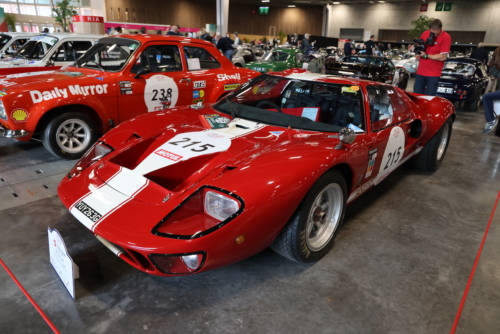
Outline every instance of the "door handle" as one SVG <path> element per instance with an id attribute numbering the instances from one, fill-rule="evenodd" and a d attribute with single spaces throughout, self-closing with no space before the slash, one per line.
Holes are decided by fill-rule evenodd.
<path id="1" fill-rule="evenodd" d="M 179 80 L 179 83 L 190 83 L 191 81 L 191 79 L 189 78 L 183 78 Z"/>

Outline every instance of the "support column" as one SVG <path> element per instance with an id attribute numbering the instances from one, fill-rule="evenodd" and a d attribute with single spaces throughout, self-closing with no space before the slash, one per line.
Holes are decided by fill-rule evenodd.
<path id="1" fill-rule="evenodd" d="M 223 36 L 225 36 L 226 32 L 228 32 L 228 18 L 229 4 L 229 0 L 216 0 L 217 20 L 217 31 Z"/>
<path id="2" fill-rule="evenodd" d="M 332 10 L 332 5 L 324 5 L 323 7 L 323 11 L 322 30 L 322 36 L 327 37 L 331 37 L 333 36 L 329 36 L 330 18 Z"/>

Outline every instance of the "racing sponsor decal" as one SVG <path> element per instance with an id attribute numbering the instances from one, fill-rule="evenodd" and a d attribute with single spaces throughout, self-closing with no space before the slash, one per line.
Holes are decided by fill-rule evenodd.
<path id="1" fill-rule="evenodd" d="M 14 110 L 13 110 L 11 114 L 11 118 L 17 123 L 18 122 L 24 122 L 28 119 L 29 115 L 29 114 L 25 109 L 19 108 Z"/>
<path id="2" fill-rule="evenodd" d="M 175 161 L 178 161 L 182 159 L 183 157 L 181 156 L 165 150 L 163 149 L 161 149 L 154 152 L 154 153 L 165 158 Z"/>
<path id="3" fill-rule="evenodd" d="M 200 99 L 193 99 L 193 103 L 196 104 L 201 102 L 202 104 L 204 101 L 204 99 L 202 98 L 198 98 Z"/>
<path id="4" fill-rule="evenodd" d="M 270 131 L 271 134 L 277 136 L 281 135 L 281 134 L 285 132 L 283 131 Z"/>
<path id="5" fill-rule="evenodd" d="M 128 95 L 133 93 L 132 88 L 120 88 L 120 93 L 123 95 Z"/>
<path id="6" fill-rule="evenodd" d="M 218 81 L 235 80 L 241 80 L 240 74 L 238 73 L 232 75 L 224 74 L 219 74 L 217 75 Z"/>
<path id="7" fill-rule="evenodd" d="M 241 84 L 230 84 L 228 85 L 224 85 L 224 90 L 227 91 L 233 90 L 237 89 L 240 85 Z"/>
<path id="8" fill-rule="evenodd" d="M 14 82 L 9 81 L 5 80 L 0 80 L 0 85 L 5 86 L 3 87 L 8 87 L 16 85 L 16 83 Z"/>
<path id="9" fill-rule="evenodd" d="M 8 92 L 1 91 L 0 92 L 0 97 L 2 97 L 8 94 L 6 93 Z"/>
<path id="10" fill-rule="evenodd" d="M 365 174 L 365 178 L 367 178 L 371 176 L 373 171 L 377 155 L 378 149 L 379 148 L 375 148 L 369 151 L 368 160 L 368 166 Z"/>
<path id="11" fill-rule="evenodd" d="M 208 154 L 225 151 L 231 146 L 231 138 L 227 136 L 222 136 L 219 134 L 208 131 L 202 131 L 200 132 L 190 132 L 178 134 L 159 147 L 156 151 L 152 153 L 141 162 L 134 170 L 134 172 L 141 175 L 145 175 L 158 169 L 195 157 Z M 165 159 L 165 156 L 155 153 L 163 150 L 171 154 L 180 156 L 182 158 L 176 161 L 169 159 Z"/>
<path id="12" fill-rule="evenodd" d="M 95 77 L 95 79 L 102 81 L 104 81 L 104 77 Z"/>
<path id="13" fill-rule="evenodd" d="M 348 203 L 356 198 L 373 186 L 375 182 L 373 178 L 369 181 L 361 186 L 350 195 L 347 201 Z"/>
<path id="14" fill-rule="evenodd" d="M 179 93 L 177 85 L 174 80 L 170 77 L 163 75 L 155 75 L 147 79 L 145 87 L 144 97 L 148 112 L 152 112 L 162 110 L 164 109 L 164 105 L 161 104 L 161 99 L 167 99 L 171 102 L 169 107 L 173 108 L 176 105 L 178 98 Z"/>
<path id="15" fill-rule="evenodd" d="M 34 104 L 53 99 L 58 98 L 68 98 L 69 94 L 76 95 L 85 95 L 83 96 L 92 95 L 97 95 L 106 94 L 107 90 L 108 84 L 101 85 L 93 85 L 87 86 L 73 85 L 69 85 L 68 88 L 63 88 L 61 89 L 56 87 L 52 90 L 48 91 L 40 91 L 36 90 L 30 91 L 31 97 Z"/>
<path id="16" fill-rule="evenodd" d="M 131 88 L 132 86 L 130 81 L 120 81 L 119 84 L 120 87 L 123 88 Z"/>
<path id="17" fill-rule="evenodd" d="M 230 121 L 230 119 L 226 117 L 223 117 L 217 114 L 212 114 L 210 115 L 201 115 L 200 117 L 203 124 L 206 128 L 211 129 L 216 129 L 227 128 Z"/>
<path id="18" fill-rule="evenodd" d="M 199 90 L 197 91 L 193 91 L 193 99 L 203 98 L 205 94 L 203 90 Z"/>
<path id="19" fill-rule="evenodd" d="M 58 72 L 61 74 L 72 77 L 78 77 L 83 76 L 83 73 L 79 72 L 65 71 L 60 71 L 62 72 Z"/>
<path id="20" fill-rule="evenodd" d="M 193 84 L 193 88 L 195 89 L 202 88 L 206 88 L 206 81 L 204 80 L 200 81 L 194 81 Z"/>
<path id="21" fill-rule="evenodd" d="M 404 154 L 405 141 L 404 130 L 400 127 L 393 127 L 390 133 L 389 137 L 388 142 L 385 148 L 379 172 L 376 178 L 375 184 L 379 183 L 401 164 L 401 160 Z"/>
<path id="22" fill-rule="evenodd" d="M 55 71 L 51 70 L 53 71 L 47 71 L 33 72 L 21 73 L 8 75 L 4 78 L 10 79 L 8 78 L 17 78 L 33 76 L 41 75 L 46 74 L 52 73 Z"/>

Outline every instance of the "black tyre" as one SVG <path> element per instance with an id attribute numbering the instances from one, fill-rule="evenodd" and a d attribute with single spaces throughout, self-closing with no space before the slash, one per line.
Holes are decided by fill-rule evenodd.
<path id="1" fill-rule="evenodd" d="M 97 128 L 94 122 L 86 115 L 76 112 L 69 112 L 60 115 L 51 120 L 42 132 L 42 142 L 45 148 L 50 152 L 62 158 L 70 160 L 81 158 L 84 154 L 98 138 Z"/>
<path id="2" fill-rule="evenodd" d="M 429 140 L 425 146 L 412 161 L 413 161 L 413 166 L 422 170 L 427 171 L 434 171 L 438 169 L 444 158 L 449 142 L 451 136 L 452 128 L 452 121 L 450 117 L 443 125 L 441 128 L 431 140 Z"/>
<path id="3" fill-rule="evenodd" d="M 473 112 L 477 111 L 480 105 L 481 101 L 480 96 L 481 98 L 481 94 L 479 94 L 474 100 L 467 105 L 468 108 L 466 109 L 469 111 L 473 111 Z"/>
<path id="4" fill-rule="evenodd" d="M 403 80 L 401 80 L 398 86 L 400 89 L 405 90 L 407 89 L 407 87 L 409 79 L 408 75 L 404 74 L 404 76 Z"/>
<path id="5" fill-rule="evenodd" d="M 274 241 L 270 247 L 279 254 L 291 260 L 298 262 L 304 262 L 308 263 L 317 261 L 325 255 L 331 248 L 339 227 L 343 221 L 347 197 L 347 189 L 346 182 L 342 174 L 339 171 L 333 170 L 324 174 L 314 185 L 310 190 L 295 213 L 290 220 L 281 233 Z"/>
<path id="6" fill-rule="evenodd" d="M 233 64 L 238 67 L 243 67 L 242 64 L 238 63 Z"/>

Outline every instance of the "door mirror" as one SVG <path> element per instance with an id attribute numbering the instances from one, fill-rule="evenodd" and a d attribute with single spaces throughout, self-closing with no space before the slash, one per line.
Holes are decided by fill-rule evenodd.
<path id="1" fill-rule="evenodd" d="M 137 73 L 134 78 L 136 79 L 140 78 L 141 75 L 143 75 L 151 73 L 151 69 L 150 71 L 149 67 L 143 67 L 145 68 L 141 68 Z"/>
<path id="2" fill-rule="evenodd" d="M 340 141 L 340 142 L 335 148 L 336 150 L 340 150 L 342 148 L 343 144 L 351 144 L 355 141 L 356 137 L 355 131 L 349 128 L 345 127 L 339 131 L 338 137 Z"/>

